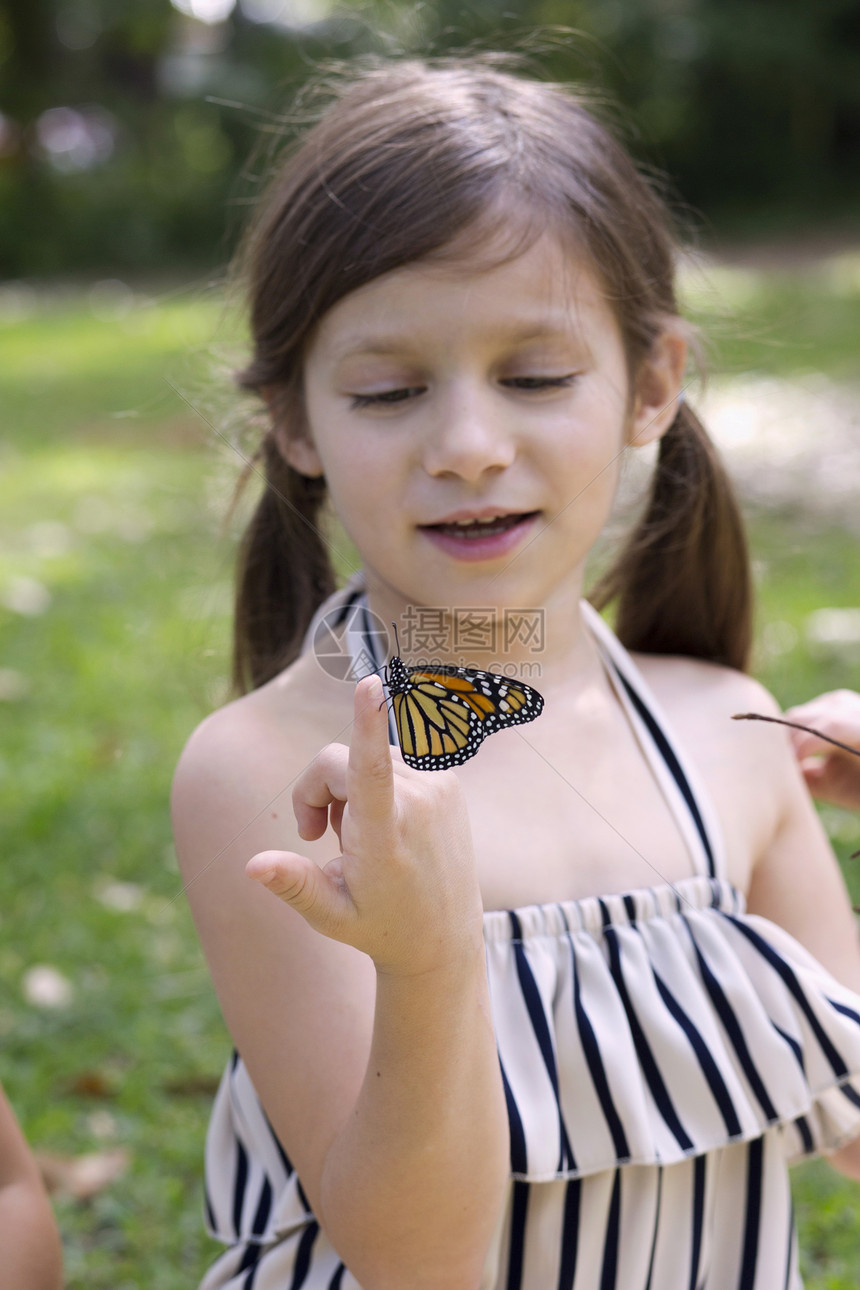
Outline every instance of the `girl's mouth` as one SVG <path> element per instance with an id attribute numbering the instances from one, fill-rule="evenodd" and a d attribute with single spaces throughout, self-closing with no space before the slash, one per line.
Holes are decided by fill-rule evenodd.
<path id="1" fill-rule="evenodd" d="M 446 524 L 423 526 L 419 529 L 439 548 L 458 559 L 470 561 L 495 558 L 506 554 L 513 549 L 534 526 L 541 512 L 534 511 L 525 514 L 504 516 L 497 519 L 464 525 Z"/>

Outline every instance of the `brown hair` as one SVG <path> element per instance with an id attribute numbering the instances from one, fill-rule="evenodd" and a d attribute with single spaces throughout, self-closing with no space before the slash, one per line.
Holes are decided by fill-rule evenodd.
<path id="1" fill-rule="evenodd" d="M 326 109 L 278 168 L 244 243 L 240 261 L 249 286 L 253 357 L 238 379 L 243 388 L 276 397 L 277 421 L 258 451 L 268 483 L 241 544 L 237 580 L 233 680 L 238 692 L 264 683 L 296 657 L 313 611 L 335 587 L 335 573 L 319 529 L 325 481 L 306 479 L 286 464 L 275 437 L 304 433 L 301 387 L 303 353 L 317 323 L 337 301 L 364 284 L 411 261 L 462 253 L 471 232 L 487 246 L 488 232 L 506 234 L 507 254 L 514 255 L 548 226 L 576 239 L 599 272 L 622 333 L 631 375 L 647 356 L 667 319 L 678 315 L 673 283 L 675 244 L 669 210 L 579 92 L 512 74 L 483 58 L 387 61 L 364 66 L 336 84 Z M 727 477 L 705 430 L 685 403 L 661 442 L 649 503 L 620 557 L 589 595 L 599 609 L 617 599 L 616 631 L 628 649 L 684 654 L 746 668 L 751 637 L 751 580 L 742 523 Z"/>

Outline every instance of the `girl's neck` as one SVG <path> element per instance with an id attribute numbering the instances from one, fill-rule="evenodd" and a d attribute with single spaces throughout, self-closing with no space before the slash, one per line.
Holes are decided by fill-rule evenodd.
<path id="1" fill-rule="evenodd" d="M 540 604 L 522 608 L 475 607 L 424 606 L 407 601 L 392 588 L 370 576 L 366 580 L 368 606 L 392 636 L 391 622 L 397 623 L 400 652 L 407 665 L 426 664 L 473 667 L 502 673 L 526 682 L 544 694 L 571 692 L 591 683 L 603 670 L 595 644 L 578 608 L 582 589 L 581 576 L 568 581 Z M 392 653 L 399 652 L 392 639 Z"/>

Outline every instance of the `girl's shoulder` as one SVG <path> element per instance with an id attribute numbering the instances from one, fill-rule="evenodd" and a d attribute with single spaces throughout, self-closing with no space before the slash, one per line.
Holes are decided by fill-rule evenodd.
<path id="1" fill-rule="evenodd" d="M 766 722 L 732 720 L 733 715 L 751 712 L 766 716 L 780 716 L 781 709 L 771 694 L 753 678 L 729 668 L 694 660 L 636 655 L 636 661 L 677 736 L 703 776 L 719 812 L 731 869 L 733 852 L 743 854 L 743 831 L 751 831 L 750 872 L 730 875 L 746 894 L 748 911 L 771 920 L 794 936 L 842 983 L 860 992 L 860 961 L 854 917 L 843 876 L 799 769 L 786 727 Z"/>
<path id="2" fill-rule="evenodd" d="M 189 738 L 185 749 L 215 747 L 250 738 L 258 741 L 295 744 L 310 740 L 318 749 L 326 743 L 338 740 L 348 743 L 348 725 L 351 721 L 353 684 L 348 684 L 325 671 L 311 654 L 302 654 L 271 680 L 216 709 L 201 721 Z"/>
<path id="3" fill-rule="evenodd" d="M 754 678 L 735 669 L 711 662 L 687 657 L 636 653 L 631 655 L 653 695 L 670 734 L 697 773 L 717 811 L 723 833 L 731 879 L 747 892 L 758 859 L 765 854 L 778 834 L 800 788 L 799 776 L 786 729 L 771 723 L 732 719 L 738 715 L 752 712 L 766 716 L 780 716 L 780 706 L 766 688 Z"/>
<path id="4" fill-rule="evenodd" d="M 171 807 L 175 826 L 216 804 L 223 811 L 233 802 L 237 811 L 245 813 L 268 795 L 281 792 L 328 742 L 349 743 L 353 686 L 325 673 L 315 658 L 304 653 L 272 680 L 213 711 L 191 732 L 182 750 L 173 776 Z"/>
<path id="5" fill-rule="evenodd" d="M 631 652 L 631 657 L 666 714 L 690 721 L 708 720 L 732 708 L 732 714 L 756 710 L 766 715 L 778 715 L 780 710 L 776 701 L 766 688 L 753 677 L 734 668 L 706 660 L 682 656 Z"/>

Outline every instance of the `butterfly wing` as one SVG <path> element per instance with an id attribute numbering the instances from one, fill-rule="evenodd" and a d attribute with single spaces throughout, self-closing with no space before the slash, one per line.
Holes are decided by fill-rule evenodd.
<path id="1" fill-rule="evenodd" d="M 406 764 L 420 770 L 445 769 L 464 762 L 474 756 L 484 738 L 504 727 L 531 721 L 541 713 L 544 700 L 537 691 L 523 683 L 495 673 L 461 667 L 409 668 L 399 660 L 392 660 L 392 671 L 399 682 L 392 687 L 395 720 L 402 753 Z M 395 662 L 401 663 L 402 672 L 393 667 Z"/>

